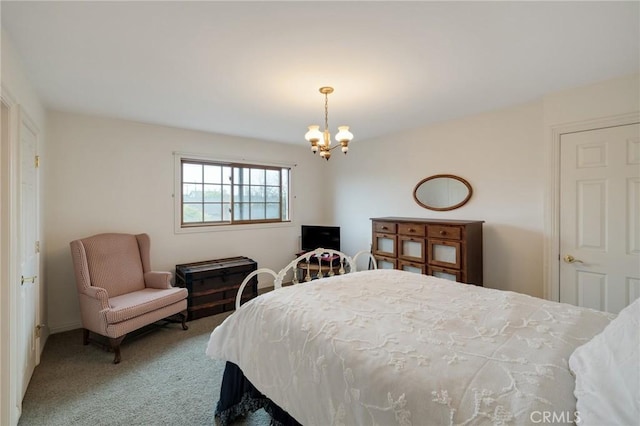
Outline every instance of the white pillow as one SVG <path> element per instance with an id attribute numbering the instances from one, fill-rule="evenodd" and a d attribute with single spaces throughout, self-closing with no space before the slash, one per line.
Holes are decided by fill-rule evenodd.
<path id="1" fill-rule="evenodd" d="M 576 378 L 576 382 L 574 394 L 577 399 L 577 416 L 580 420 L 575 422 L 581 426 L 622 425 L 640 425 L 640 299 L 636 299 L 632 304 L 628 306 L 599 334 L 573 352 L 569 360 L 569 366 Z"/>

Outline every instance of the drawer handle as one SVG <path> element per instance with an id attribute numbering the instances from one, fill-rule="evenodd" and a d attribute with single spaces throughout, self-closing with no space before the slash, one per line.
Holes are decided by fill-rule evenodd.
<path id="1" fill-rule="evenodd" d="M 382 226 L 381 228 L 382 230 L 386 230 L 389 229 L 385 226 Z"/>
<path id="2" fill-rule="evenodd" d="M 447 234 L 447 232 L 443 230 L 442 230 L 439 232 L 441 236 L 442 234 L 443 236 Z"/>
<path id="3" fill-rule="evenodd" d="M 408 232 L 414 232 L 417 231 L 413 228 L 410 228 L 409 227 Z"/>

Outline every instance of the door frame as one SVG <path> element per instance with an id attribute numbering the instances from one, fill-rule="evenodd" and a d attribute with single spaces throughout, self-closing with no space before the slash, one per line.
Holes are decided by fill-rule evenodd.
<path id="1" fill-rule="evenodd" d="M 22 229 L 24 218 L 21 211 L 22 205 L 22 180 L 23 176 L 22 141 L 22 133 L 29 130 L 33 135 L 35 139 L 35 155 L 39 157 L 40 153 L 40 146 L 41 138 L 40 129 L 23 108 L 18 107 L 18 126 L 16 146 L 18 156 L 17 161 L 15 187 L 14 189 L 17 193 L 17 202 L 16 206 L 18 229 Z M 35 273 L 37 277 L 35 281 L 34 286 L 37 283 L 35 290 L 35 300 L 28 300 L 27 303 L 35 303 L 35 327 L 43 326 L 41 316 L 42 291 L 44 280 L 40 249 L 38 246 L 37 259 L 37 263 Z M 41 204 L 40 189 L 41 191 L 39 165 L 35 165 L 35 194 L 34 217 L 36 229 L 35 236 L 36 240 L 40 245 L 41 237 L 41 220 L 40 208 Z M 43 339 L 34 329 L 33 331 L 36 335 L 35 342 L 34 366 L 39 365 Z M 22 384 L 24 381 L 24 377 L 17 377 L 18 383 L 22 391 L 18 396 L 20 401 L 19 408 L 21 413 L 22 393 L 26 392 L 26 388 L 22 390 Z M 22 275 L 20 264 L 22 260 L 20 256 L 16 256 L 16 261 L 17 275 Z M 16 235 L 17 241 L 17 246 L 21 248 L 22 240 L 23 235 Z M 18 321 L 14 321 L 17 322 L 15 332 L 19 334 L 20 327 Z M 34 162 L 36 158 L 31 158 L 29 161 Z M 23 314 L 20 310 L 17 315 Z M 19 248 L 18 253 L 22 252 Z M 23 306 L 19 304 L 16 306 Z"/>
<path id="2" fill-rule="evenodd" d="M 547 170 L 547 206 L 545 210 L 545 232 L 543 260 L 544 280 L 543 294 L 545 299 L 559 302 L 560 298 L 560 178 L 561 174 L 560 159 L 560 144 L 562 136 L 566 134 L 640 123 L 640 112 L 629 113 L 558 125 L 551 127 L 551 139 L 549 145 L 549 150 Z"/>
<path id="3" fill-rule="evenodd" d="M 21 399 L 18 395 L 17 388 L 18 379 L 17 364 L 18 353 L 17 348 L 18 313 L 17 306 L 17 288 L 14 284 L 18 281 L 18 237 L 17 233 L 18 203 L 17 172 L 18 152 L 18 130 L 20 123 L 19 105 L 6 89 L 2 86 L 0 100 L 8 110 L 8 141 L 1 137 L 3 154 L 1 158 L 0 173 L 2 180 L 0 191 L 0 200 L 2 204 L 2 211 L 0 223 L 0 251 L 1 255 L 0 264 L 0 297 L 0 340 L 0 373 L 4 379 L 0 381 L 0 424 L 17 425 L 21 410 Z"/>

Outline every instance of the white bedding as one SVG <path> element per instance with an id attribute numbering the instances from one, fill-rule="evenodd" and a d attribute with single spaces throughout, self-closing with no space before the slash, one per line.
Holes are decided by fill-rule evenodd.
<path id="1" fill-rule="evenodd" d="M 574 379 L 566 364 L 573 350 L 601 331 L 615 315 L 547 301 L 516 293 L 488 289 L 395 270 L 379 270 L 353 273 L 283 288 L 263 295 L 245 304 L 212 332 L 207 349 L 208 356 L 236 363 L 255 387 L 304 425 L 416 425 L 529 424 L 542 419 L 545 412 L 556 413 L 554 419 L 571 422 L 575 410 Z"/>

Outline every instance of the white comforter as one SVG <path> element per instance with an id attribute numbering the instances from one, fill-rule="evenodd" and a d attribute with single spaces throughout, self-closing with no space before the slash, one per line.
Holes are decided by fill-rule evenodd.
<path id="1" fill-rule="evenodd" d="M 573 350 L 602 330 L 614 316 L 605 313 L 547 301 L 516 293 L 488 289 L 395 270 L 377 270 L 344 275 L 283 288 L 263 295 L 244 305 L 212 332 L 207 349 L 208 356 L 236 363 L 255 387 L 304 425 L 417 425 L 528 424 L 543 419 L 544 412 L 556 413 L 555 420 L 572 421 L 575 409 L 574 380 L 566 364 Z"/>

